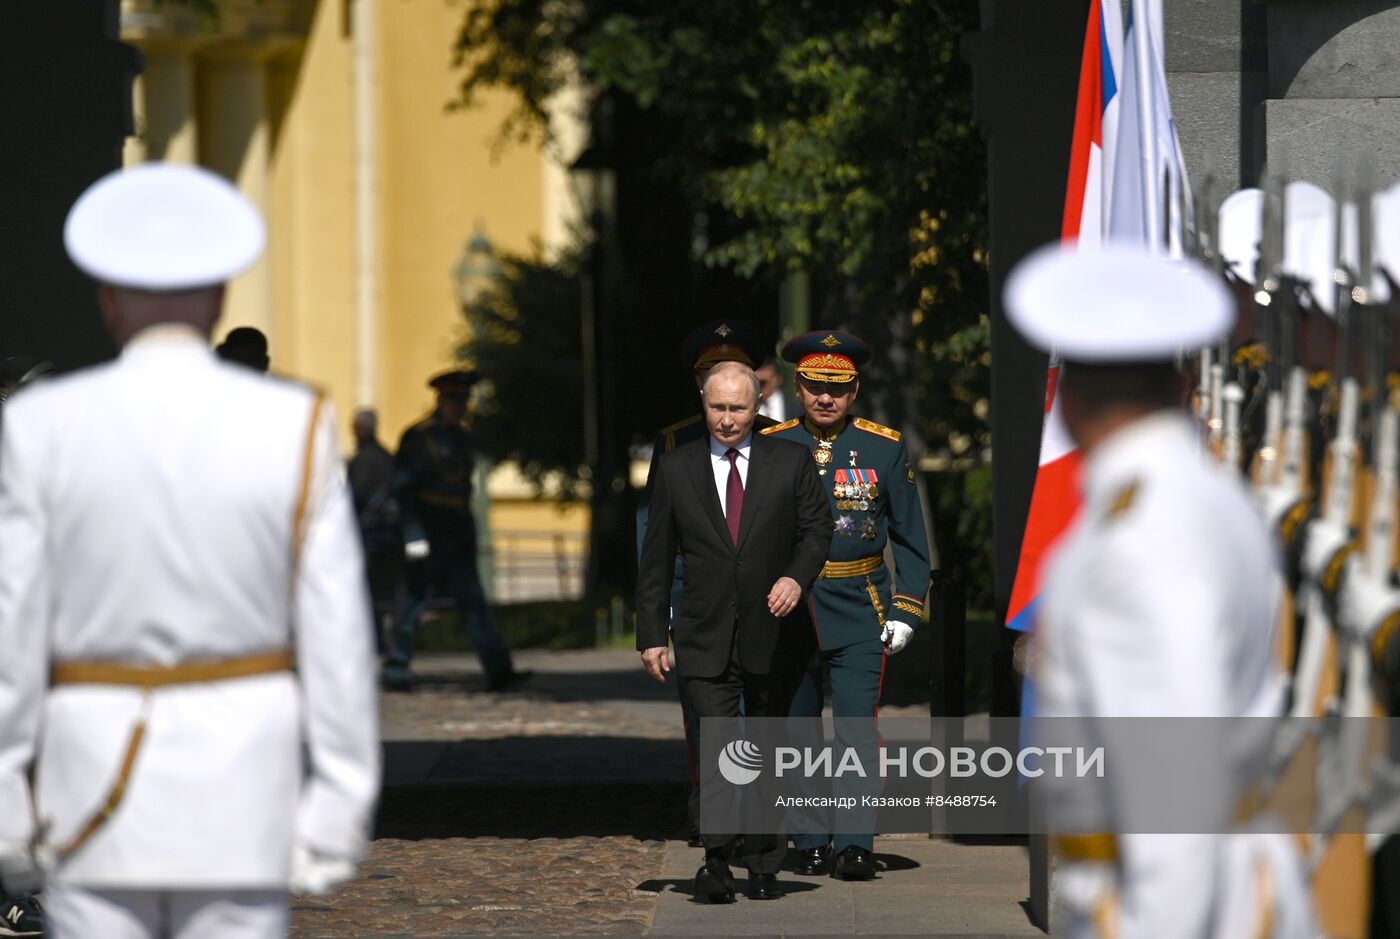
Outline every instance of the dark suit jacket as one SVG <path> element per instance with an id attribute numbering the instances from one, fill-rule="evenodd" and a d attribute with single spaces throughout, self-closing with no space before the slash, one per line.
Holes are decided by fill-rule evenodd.
<path id="1" fill-rule="evenodd" d="M 832 535 L 830 512 L 808 447 L 758 434 L 753 435 L 738 546 L 734 545 L 722 514 L 711 462 L 708 435 L 662 455 L 655 468 L 649 520 L 641 555 L 637 601 L 637 649 L 666 646 L 669 625 L 675 645 L 678 672 L 687 677 L 706 677 L 720 674 L 728 666 L 731 643 L 737 641 L 740 660 L 746 671 L 767 675 L 781 646 L 806 649 L 811 644 L 803 618 L 793 614 L 781 620 L 767 610 L 767 596 L 779 577 L 791 577 L 807 592 L 826 560 Z M 678 607 L 671 617 L 671 582 L 677 550 L 684 560 L 684 582 Z"/>

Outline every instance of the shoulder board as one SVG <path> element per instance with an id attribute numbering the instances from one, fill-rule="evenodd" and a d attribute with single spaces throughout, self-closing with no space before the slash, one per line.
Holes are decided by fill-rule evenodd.
<path id="1" fill-rule="evenodd" d="M 674 433 L 701 420 L 703 416 L 697 414 L 672 424 L 661 429 L 657 434 L 664 436 Z"/>
<path id="2" fill-rule="evenodd" d="M 852 423 L 857 429 L 898 442 L 901 438 L 900 432 L 872 421 L 862 418 L 855 418 Z"/>
<path id="3" fill-rule="evenodd" d="M 788 429 L 797 426 L 800 422 L 800 418 L 794 418 L 787 421 L 768 427 L 762 429 L 758 432 L 763 435 L 768 435 Z"/>
<path id="4" fill-rule="evenodd" d="M 1119 489 L 1113 497 L 1104 515 L 1104 521 L 1111 521 L 1121 517 L 1129 511 L 1133 505 L 1139 490 L 1139 481 L 1134 479 Z"/>

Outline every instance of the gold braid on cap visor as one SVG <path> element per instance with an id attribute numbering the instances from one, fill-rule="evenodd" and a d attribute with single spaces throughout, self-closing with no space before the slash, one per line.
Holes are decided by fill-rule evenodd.
<path id="1" fill-rule="evenodd" d="M 797 374 L 812 381 L 839 383 L 854 381 L 858 375 L 854 362 L 848 356 L 832 353 L 818 353 L 803 357 L 796 368 Z"/>

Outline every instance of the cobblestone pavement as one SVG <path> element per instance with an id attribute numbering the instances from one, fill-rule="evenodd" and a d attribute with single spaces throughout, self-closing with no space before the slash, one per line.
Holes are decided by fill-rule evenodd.
<path id="1" fill-rule="evenodd" d="M 522 653 L 516 666 L 536 669 L 535 678 L 520 693 L 488 694 L 473 658 L 437 656 L 417 663 L 419 692 L 381 696 L 381 726 L 386 745 L 386 782 L 372 849 L 356 881 L 331 897 L 300 899 L 293 908 L 293 937 L 438 937 L 483 934 L 640 934 L 650 925 L 657 894 L 637 887 L 655 879 L 664 861 L 664 840 L 683 826 L 686 766 L 673 687 L 656 685 L 642 674 L 634 652 Z"/>
<path id="2" fill-rule="evenodd" d="M 488 694 L 474 656 L 428 656 L 417 662 L 418 692 L 381 695 L 381 728 L 386 747 L 386 783 L 372 848 L 356 881 L 329 898 L 300 898 L 293 907 L 292 937 L 443 937 L 488 934 L 642 934 L 652 923 L 665 855 L 665 840 L 683 830 L 688 775 L 674 684 L 660 685 L 647 678 L 630 650 L 594 650 L 579 652 L 524 652 L 517 656 L 517 668 L 535 669 L 535 678 L 519 693 Z M 927 713 L 913 707 L 889 709 L 887 713 Z"/>

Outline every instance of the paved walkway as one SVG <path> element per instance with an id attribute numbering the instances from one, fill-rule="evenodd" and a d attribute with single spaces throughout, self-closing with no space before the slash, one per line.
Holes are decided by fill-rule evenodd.
<path id="1" fill-rule="evenodd" d="M 516 934 L 800 935 L 883 934 L 1035 936 L 1021 905 L 1027 893 L 1024 849 L 1016 846 L 969 846 L 911 836 L 877 839 L 876 853 L 887 865 L 877 882 L 859 884 L 782 874 L 792 894 L 774 902 L 739 901 L 723 908 L 692 900 L 688 892 L 701 852 L 674 838 L 683 830 L 687 771 L 674 686 L 653 683 L 629 650 L 520 653 L 516 664 L 537 674 L 522 693 L 488 695 L 474 656 L 427 656 L 417 663 L 418 693 L 381 695 L 381 725 L 385 743 L 385 785 L 372 849 L 356 882 L 331 897 L 300 899 L 293 908 L 293 937 L 357 937 L 392 939 Z"/>

